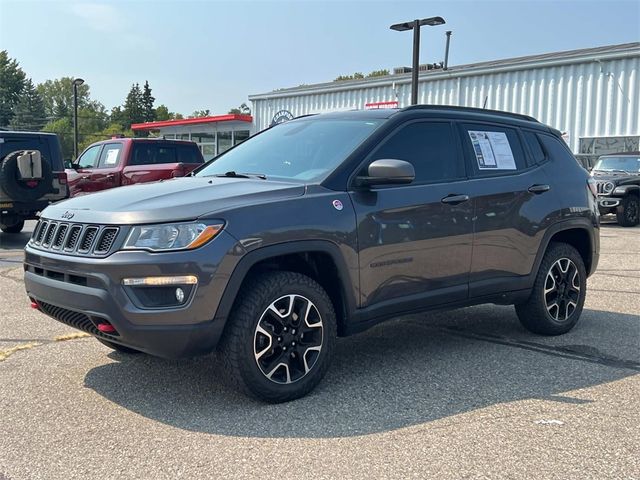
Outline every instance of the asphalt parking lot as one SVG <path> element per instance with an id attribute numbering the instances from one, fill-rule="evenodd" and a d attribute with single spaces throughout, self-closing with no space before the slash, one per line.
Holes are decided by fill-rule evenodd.
<path id="1" fill-rule="evenodd" d="M 606 220 L 601 231 L 601 258 L 598 272 L 590 278 L 584 314 L 578 326 L 566 336 L 547 338 L 529 334 L 519 325 L 512 307 L 484 306 L 399 318 L 357 336 L 340 340 L 332 368 L 320 387 L 306 398 L 283 405 L 266 405 L 247 399 L 217 383 L 217 363 L 210 357 L 177 361 L 114 353 L 91 338 L 69 338 L 75 331 L 29 308 L 22 281 L 21 247 L 29 237 L 0 235 L 0 479 L 70 478 L 640 478 L 640 227 L 624 229 Z"/>

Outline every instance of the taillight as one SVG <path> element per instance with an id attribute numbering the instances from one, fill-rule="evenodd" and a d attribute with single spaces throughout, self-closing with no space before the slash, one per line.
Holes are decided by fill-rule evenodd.
<path id="1" fill-rule="evenodd" d="M 60 184 L 64 185 L 67 184 L 67 178 L 68 180 L 67 173 L 65 172 L 57 172 L 56 177 Z"/>
<path id="2" fill-rule="evenodd" d="M 171 177 L 174 178 L 178 177 L 182 177 L 185 175 L 186 171 L 183 165 L 181 164 L 180 163 L 171 173 Z"/>
<path id="3" fill-rule="evenodd" d="M 598 195 L 597 186 L 597 182 L 591 177 L 589 177 L 587 181 L 588 187 L 595 199 Z"/>

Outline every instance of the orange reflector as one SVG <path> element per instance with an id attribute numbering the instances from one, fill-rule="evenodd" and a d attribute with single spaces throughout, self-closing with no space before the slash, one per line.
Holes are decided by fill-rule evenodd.
<path id="1" fill-rule="evenodd" d="M 209 241 L 217 235 L 222 229 L 223 225 L 210 225 L 205 228 L 200 235 L 193 240 L 186 248 L 189 249 L 194 249 L 199 247 L 203 245 Z"/>

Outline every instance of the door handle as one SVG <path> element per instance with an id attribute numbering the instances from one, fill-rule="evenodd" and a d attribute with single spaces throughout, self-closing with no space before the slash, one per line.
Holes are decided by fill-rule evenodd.
<path id="1" fill-rule="evenodd" d="M 451 194 L 441 199 L 441 202 L 447 204 L 457 204 L 462 203 L 468 201 L 470 197 L 467 195 L 459 195 Z"/>
<path id="2" fill-rule="evenodd" d="M 535 194 L 538 194 L 546 192 L 550 190 L 550 186 L 545 184 L 534 184 L 528 188 L 528 191 Z"/>
<path id="3" fill-rule="evenodd" d="M 84 175 L 86 176 L 82 176 L 81 179 L 83 180 L 87 180 L 91 177 Z"/>
<path id="4" fill-rule="evenodd" d="M 112 174 L 108 174 L 107 176 L 106 174 L 106 179 L 108 180 L 112 180 L 116 177 Z"/>

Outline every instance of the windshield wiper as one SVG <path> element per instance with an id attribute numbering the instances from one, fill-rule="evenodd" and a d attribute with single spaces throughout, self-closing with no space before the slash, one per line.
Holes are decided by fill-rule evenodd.
<path id="1" fill-rule="evenodd" d="M 621 169 L 595 169 L 595 171 L 602 172 L 611 173 L 615 172 L 619 172 L 624 174 L 628 174 L 631 173 Z"/>
<path id="2" fill-rule="evenodd" d="M 212 176 L 218 177 L 239 178 L 249 178 L 256 177 L 261 179 L 266 180 L 266 175 L 257 173 L 246 173 L 231 171 L 229 171 L 223 174 L 216 174 Z"/>

